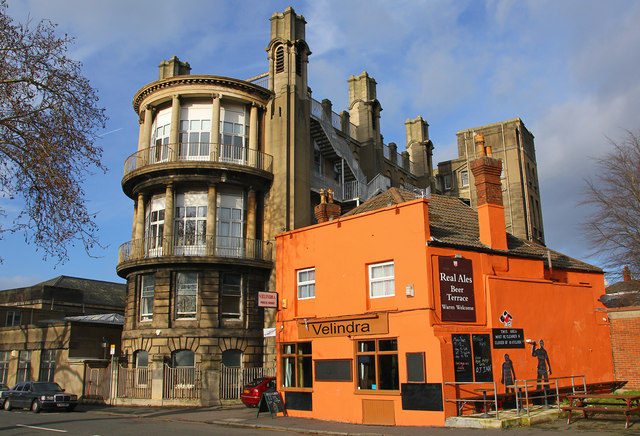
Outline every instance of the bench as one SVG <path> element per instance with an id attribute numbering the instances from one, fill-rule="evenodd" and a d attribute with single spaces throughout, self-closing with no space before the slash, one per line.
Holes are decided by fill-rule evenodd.
<path id="1" fill-rule="evenodd" d="M 582 412 L 585 419 L 596 413 L 617 413 L 624 414 L 626 418 L 626 422 L 625 429 L 629 428 L 630 414 L 640 411 L 640 395 L 608 394 L 577 393 L 566 395 L 569 402 L 569 406 L 562 406 L 561 409 L 568 412 L 568 419 L 567 424 L 571 424 L 572 416 L 572 411 Z"/>

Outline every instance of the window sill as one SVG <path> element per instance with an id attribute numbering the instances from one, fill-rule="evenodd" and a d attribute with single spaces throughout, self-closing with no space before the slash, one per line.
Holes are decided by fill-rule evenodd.
<path id="1" fill-rule="evenodd" d="M 401 391 L 399 390 L 382 390 L 360 389 L 356 389 L 353 394 L 360 395 L 376 395 L 391 396 L 389 395 L 397 396 L 401 395 Z"/>
<path id="2" fill-rule="evenodd" d="M 309 388 L 289 387 L 282 387 L 281 385 L 280 390 L 280 391 L 299 392 L 313 392 L 313 388 Z"/>

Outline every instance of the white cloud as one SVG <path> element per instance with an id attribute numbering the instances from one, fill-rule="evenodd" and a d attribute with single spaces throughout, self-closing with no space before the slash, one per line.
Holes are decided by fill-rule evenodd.
<path id="1" fill-rule="evenodd" d="M 14 276 L 0 276 L 0 288 L 1 290 L 17 288 L 31 286 L 46 280 L 39 277 L 33 276 L 27 276 L 18 275 Z"/>

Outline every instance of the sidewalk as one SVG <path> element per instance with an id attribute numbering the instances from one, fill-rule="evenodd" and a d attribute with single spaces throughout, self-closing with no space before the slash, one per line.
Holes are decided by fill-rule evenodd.
<path id="1" fill-rule="evenodd" d="M 566 419 L 562 418 L 528 427 L 517 427 L 506 430 L 494 429 L 470 429 L 443 427 L 409 426 L 377 426 L 345 423 L 304 418 L 286 417 L 281 414 L 272 418 L 268 412 L 264 412 L 257 416 L 257 408 L 250 409 L 243 406 L 203 407 L 194 408 L 174 407 L 146 407 L 97 405 L 81 404 L 76 410 L 80 412 L 142 418 L 205 423 L 226 426 L 262 430 L 273 430 L 304 434 L 369 436 L 380 435 L 459 435 L 499 434 L 504 431 L 526 435 L 543 435 L 558 434 L 583 436 L 600 434 L 611 434 L 640 435 L 640 422 L 636 419 L 632 420 L 632 425 L 628 430 L 624 430 L 624 421 L 613 419 L 580 419 L 570 425 L 566 425 Z"/>

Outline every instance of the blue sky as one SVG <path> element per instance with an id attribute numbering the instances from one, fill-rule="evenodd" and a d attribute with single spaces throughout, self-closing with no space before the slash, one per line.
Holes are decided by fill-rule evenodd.
<path id="1" fill-rule="evenodd" d="M 380 127 L 386 143 L 396 142 L 401 150 L 405 142 L 404 120 L 420 115 L 429 122 L 435 162 L 456 158 L 456 131 L 519 117 L 535 137 L 546 242 L 550 248 L 598 266 L 598 256 L 591 256 L 578 227 L 588 210 L 578 205 L 584 189 L 584 178 L 594 171 L 592 158 L 603 155 L 609 148 L 606 138 L 621 139 L 626 129 L 637 130 L 640 110 L 640 82 L 637 74 L 640 55 L 640 2 L 622 0 L 616 1 L 476 0 L 438 1 L 314 0 L 308 1 L 112 0 L 105 2 L 81 0 L 9 0 L 9 14 L 18 21 L 49 19 L 58 24 L 58 31 L 77 37 L 69 55 L 84 64 L 83 72 L 97 90 L 110 119 L 101 139 L 107 174 L 96 173 L 85 183 L 89 210 L 96 212 L 103 249 L 96 249 L 90 258 L 82 249 L 71 249 L 69 262 L 57 266 L 54 260 L 44 261 L 34 246 L 25 245 L 24 235 L 5 235 L 0 242 L 0 289 L 33 284 L 61 274 L 121 282 L 115 271 L 119 245 L 130 240 L 133 202 L 123 194 L 120 185 L 125 159 L 137 150 L 138 124 L 131 98 L 140 87 L 158 78 L 158 63 L 175 55 L 191 64 L 193 74 L 212 74 L 246 79 L 266 71 L 270 26 L 269 17 L 290 5 L 307 20 L 306 39 L 312 53 L 309 62 L 309 85 L 316 100 L 330 99 L 336 112 L 348 109 L 347 77 L 366 71 L 378 81 L 377 93 L 383 109 Z M 1 206 L 10 211 L 21 206 L 4 201 Z"/>

